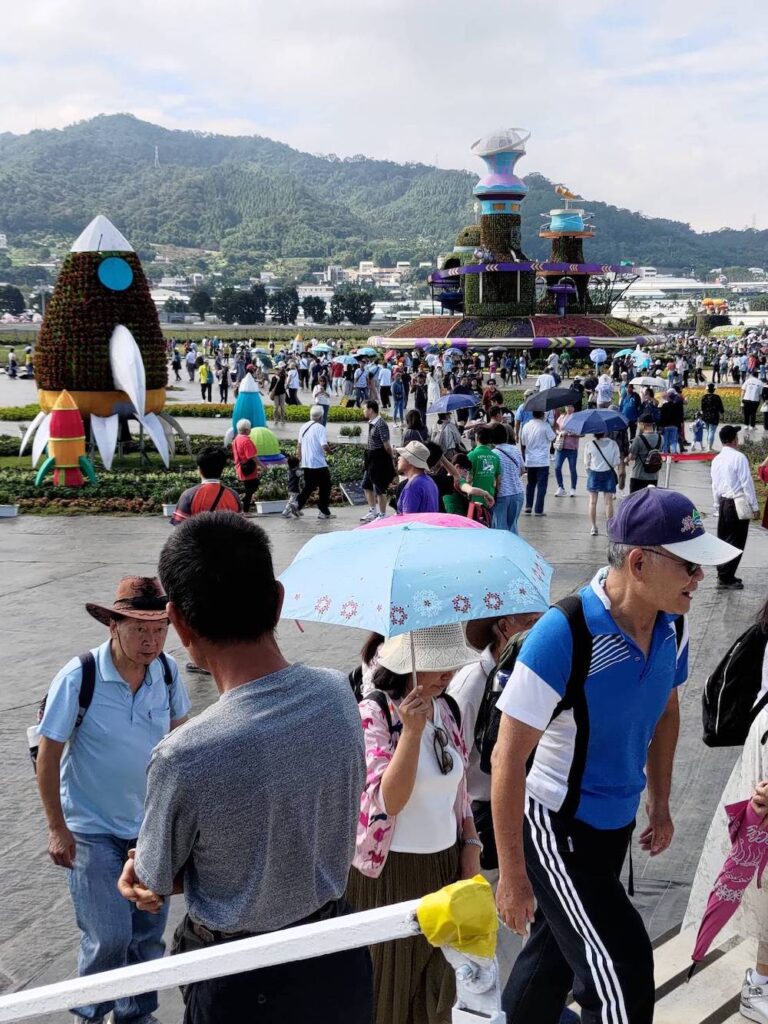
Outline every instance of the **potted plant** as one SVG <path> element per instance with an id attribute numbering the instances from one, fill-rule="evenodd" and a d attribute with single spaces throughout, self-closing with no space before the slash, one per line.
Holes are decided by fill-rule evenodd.
<path id="1" fill-rule="evenodd" d="M 178 487 L 169 488 L 163 493 L 162 510 L 163 516 L 167 518 L 172 517 L 176 509 L 176 505 L 179 495 Z"/>
<path id="2" fill-rule="evenodd" d="M 287 499 L 287 491 L 284 483 L 278 480 L 272 479 L 263 484 L 259 490 L 256 502 L 256 510 L 259 515 L 264 515 L 280 513 L 284 510 Z"/>
<path id="3" fill-rule="evenodd" d="M 14 501 L 11 492 L 3 489 L 0 493 L 0 518 L 13 518 L 17 516 L 19 507 Z"/>

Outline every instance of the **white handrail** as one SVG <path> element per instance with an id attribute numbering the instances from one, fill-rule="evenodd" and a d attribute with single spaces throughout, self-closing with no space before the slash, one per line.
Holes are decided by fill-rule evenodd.
<path id="1" fill-rule="evenodd" d="M 313 923 L 92 975 L 76 978 L 33 989 L 0 996 L 0 1022 L 16 1021 L 42 1014 L 116 999 L 292 961 L 296 961 L 386 941 L 411 937 L 420 930 L 414 914 L 420 901 L 416 900 Z"/>

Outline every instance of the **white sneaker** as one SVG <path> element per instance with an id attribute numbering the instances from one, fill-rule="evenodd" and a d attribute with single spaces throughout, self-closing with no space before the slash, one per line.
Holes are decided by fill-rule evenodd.
<path id="1" fill-rule="evenodd" d="M 592 536 L 596 536 L 598 535 L 598 531 L 597 527 L 592 527 L 590 532 Z"/>
<path id="2" fill-rule="evenodd" d="M 379 514 L 375 509 L 371 508 L 367 513 L 360 517 L 360 522 L 365 522 L 363 523 L 371 522 L 377 518 Z"/>
<path id="3" fill-rule="evenodd" d="M 566 496 L 566 492 L 564 488 L 560 487 L 559 486 L 553 495 L 557 497 Z"/>
<path id="4" fill-rule="evenodd" d="M 337 517 L 332 513 L 325 514 L 319 511 L 317 518 L 320 520 L 329 520 Z"/>
<path id="5" fill-rule="evenodd" d="M 576 496 L 576 491 L 573 487 L 569 492 L 569 496 L 573 497 Z"/>
<path id="6" fill-rule="evenodd" d="M 745 974 L 744 982 L 742 987 L 740 1003 L 740 1012 L 743 1017 L 758 1024 L 768 1024 L 768 985 L 759 985 L 752 982 L 752 970 L 748 969 Z"/>
<path id="7" fill-rule="evenodd" d="M 383 520 L 383 519 L 387 518 L 387 516 L 386 512 L 378 512 L 374 518 L 377 519 Z"/>

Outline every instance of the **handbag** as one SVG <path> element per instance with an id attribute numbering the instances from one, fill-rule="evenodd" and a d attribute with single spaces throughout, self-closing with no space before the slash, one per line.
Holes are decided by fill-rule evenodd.
<path id="1" fill-rule="evenodd" d="M 610 471 L 612 474 L 615 484 L 619 487 L 619 478 L 617 473 L 614 467 L 609 464 L 597 441 L 593 440 L 593 444 L 598 450 L 600 454 L 603 459 L 609 466 Z"/>
<path id="2" fill-rule="evenodd" d="M 733 498 L 736 514 L 739 520 L 751 520 L 753 516 L 753 511 L 750 501 L 744 493 L 737 493 Z"/>
<path id="3" fill-rule="evenodd" d="M 553 444 L 553 448 L 555 451 L 559 451 L 563 450 L 564 446 L 565 433 L 563 431 L 559 431 L 557 434 Z"/>

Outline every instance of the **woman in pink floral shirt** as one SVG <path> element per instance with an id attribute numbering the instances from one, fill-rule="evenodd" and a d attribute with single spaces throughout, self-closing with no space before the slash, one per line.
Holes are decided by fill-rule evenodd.
<path id="1" fill-rule="evenodd" d="M 466 644 L 460 624 L 413 631 L 416 684 L 412 672 L 411 633 L 387 640 L 379 649 L 379 666 L 373 678 L 374 688 L 359 705 L 366 742 L 367 780 L 361 803 L 356 852 L 349 881 L 348 900 L 357 911 L 418 898 L 460 878 L 470 878 L 479 872 L 480 847 L 467 794 L 465 771 L 468 753 L 462 738 L 458 707 L 444 692 L 456 669 L 477 658 Z M 455 995 L 454 974 L 440 951 L 420 937 L 372 946 L 377 1024 L 448 1024 Z"/>

